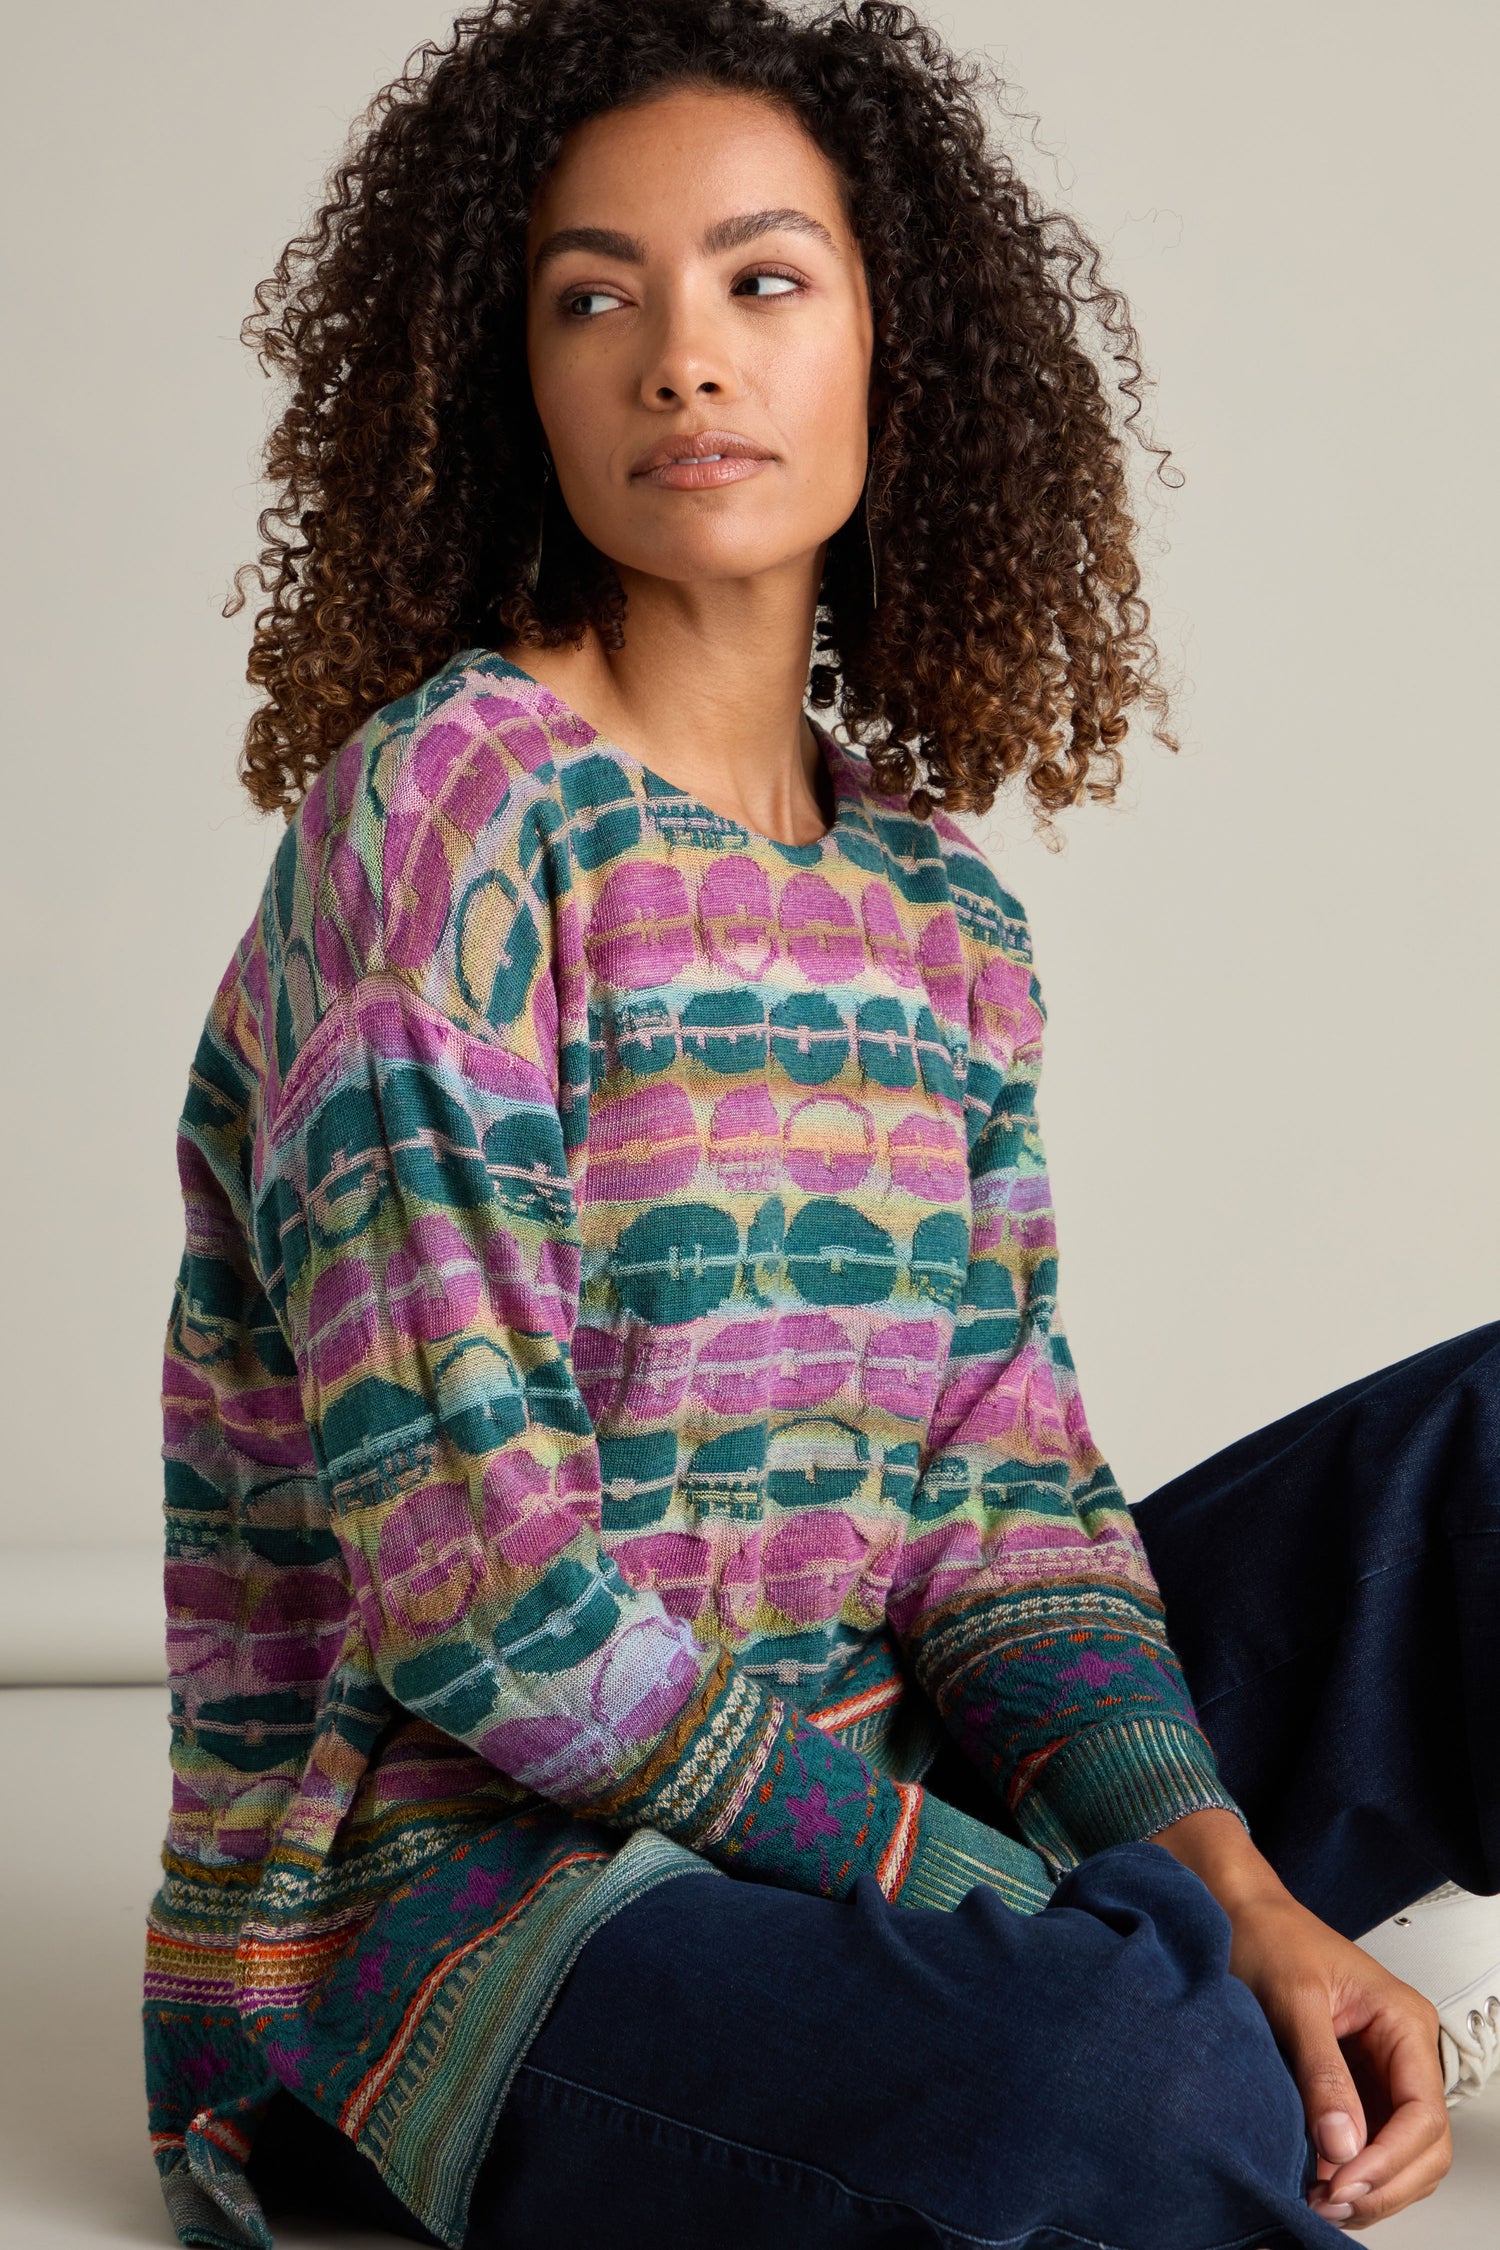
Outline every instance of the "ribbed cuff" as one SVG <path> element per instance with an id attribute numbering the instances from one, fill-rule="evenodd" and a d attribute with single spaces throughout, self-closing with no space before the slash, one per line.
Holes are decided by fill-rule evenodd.
<path id="1" fill-rule="evenodd" d="M 895 1904 L 948 1911 L 956 1907 L 976 1884 L 997 1892 L 1005 1903 L 1020 1912 L 1036 1913 L 1045 1906 L 1053 1888 L 1042 1860 L 1025 1846 L 924 1790 L 912 1858 Z"/>
<path id="2" fill-rule="evenodd" d="M 1145 1840 L 1165 1826 L 1197 1810 L 1221 1808 L 1233 1812 L 1249 1832 L 1245 1814 L 1224 1788 L 1207 1738 L 1185 1719 L 1165 1718 L 1127 1720 L 1089 1728 L 1065 1744 L 1046 1762 L 1033 1786 L 1014 1808 L 1014 1818 L 1036 1850 L 1054 1867 L 1064 1870 L 1111 1844 Z"/>

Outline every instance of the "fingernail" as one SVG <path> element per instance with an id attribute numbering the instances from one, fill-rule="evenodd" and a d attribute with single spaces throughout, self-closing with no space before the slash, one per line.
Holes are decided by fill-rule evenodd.
<path id="1" fill-rule="evenodd" d="M 1343 2191 L 1344 2196 L 1352 2201 L 1368 2195 L 1370 2191 L 1369 2183 L 1360 2181 L 1352 2183 L 1347 2183 Z"/>
<path id="2" fill-rule="evenodd" d="M 1352 2216 L 1353 2204 L 1342 2202 L 1323 2205 L 1322 2215 L 1331 2221 L 1338 2222 Z"/>
<path id="3" fill-rule="evenodd" d="M 1336 2163 L 1347 2162 L 1359 2153 L 1362 2142 L 1352 2117 L 1342 2111 L 1324 2114 L 1315 2128 L 1315 2137 L 1320 2152 L 1326 2160 Z"/>

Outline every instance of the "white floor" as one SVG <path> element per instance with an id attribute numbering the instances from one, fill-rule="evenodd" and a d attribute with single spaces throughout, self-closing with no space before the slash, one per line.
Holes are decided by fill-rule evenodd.
<path id="1" fill-rule="evenodd" d="M 165 1690 L 143 1687 L 0 1689 L 0 1800 L 6 1811 L 0 1937 L 0 2243 L 4 2250 L 103 2250 L 110 2245 L 166 2246 L 170 2239 L 146 2142 L 139 2041 L 139 1981 L 144 1907 L 155 1885 L 167 1790 Z M 1436 2196 L 1359 2237 L 1378 2240 L 1381 2250 L 1495 2250 L 1500 2241 L 1500 2085 L 1455 2113 L 1456 2164 Z M 280 2231 L 277 2249 L 388 2250 L 393 2238 Z"/>

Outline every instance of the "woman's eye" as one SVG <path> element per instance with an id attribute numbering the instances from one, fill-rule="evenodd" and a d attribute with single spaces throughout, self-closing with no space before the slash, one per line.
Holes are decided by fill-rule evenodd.
<path id="1" fill-rule="evenodd" d="M 735 295 L 742 293 L 748 297 L 787 297 L 803 286 L 794 275 L 744 275 L 743 281 L 735 281 Z"/>
<path id="2" fill-rule="evenodd" d="M 603 291 L 580 291 L 572 294 L 565 301 L 565 310 L 572 315 L 578 305 L 594 300 L 607 304 L 618 303 L 618 299 Z M 581 319 L 594 317 L 586 314 L 577 316 Z"/>
<path id="3" fill-rule="evenodd" d="M 768 282 L 783 285 L 767 294 L 778 294 L 793 293 L 802 286 L 798 278 L 790 274 L 768 269 L 760 269 L 744 278 L 745 282 Z"/>

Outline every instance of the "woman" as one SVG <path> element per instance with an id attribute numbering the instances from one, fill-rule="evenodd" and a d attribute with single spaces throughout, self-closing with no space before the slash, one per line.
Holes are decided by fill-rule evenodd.
<path id="1" fill-rule="evenodd" d="M 1024 917 L 955 822 L 1014 775 L 1043 814 L 1113 789 L 1128 709 L 1160 710 L 1111 403 L 1077 330 L 1089 310 L 1136 397 L 1133 329 L 1076 229 L 1043 213 L 986 142 L 970 79 L 905 9 L 870 4 L 801 22 L 758 0 L 498 0 L 384 97 L 317 222 L 262 293 L 261 343 L 294 387 L 273 442 L 246 782 L 290 821 L 261 905 L 210 1011 L 180 1128 L 187 1234 L 164 1380 L 176 1795 L 147 1962 L 148 2075 L 163 2188 L 183 2243 L 265 2244 L 278 2206 L 456 2245 L 1105 2243 L 1156 2250 L 1329 2240 L 1431 2191 L 1450 2159 L 1434 2007 L 1350 1940 L 1444 1880 L 1499 1887 L 1494 1754 L 1449 1755 L 1454 1682 L 1478 1710 L 1485 1685 L 1497 1331 L 1454 1340 L 1236 1447 L 1129 1514 L 1089 1431 L 1055 1304 L 1055 1237 L 1033 1106 L 1043 1021 Z M 855 749 L 806 713 L 836 704 Z"/>

